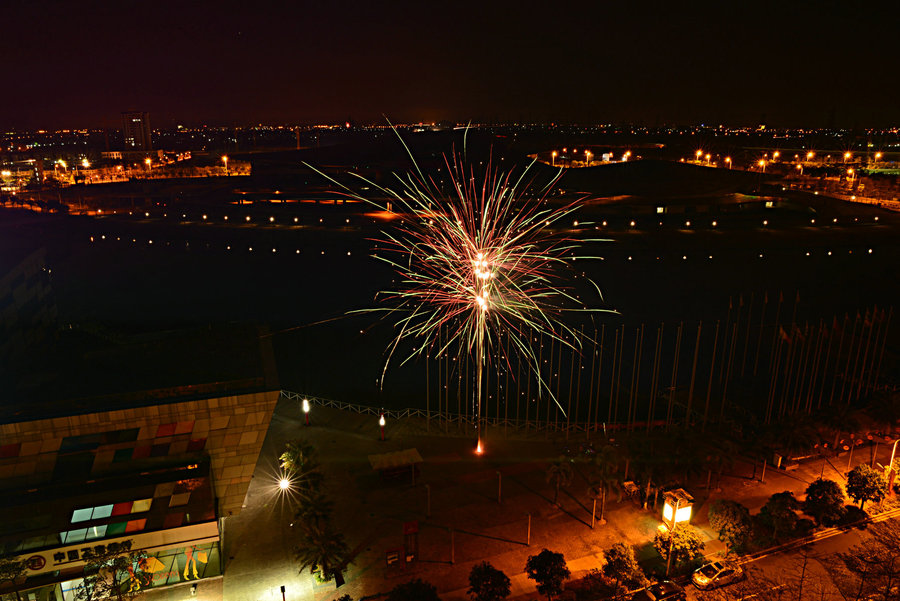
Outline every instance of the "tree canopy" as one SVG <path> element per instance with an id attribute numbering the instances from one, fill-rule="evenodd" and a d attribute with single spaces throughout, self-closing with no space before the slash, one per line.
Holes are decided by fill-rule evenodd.
<path id="1" fill-rule="evenodd" d="M 859 504 L 861 511 L 866 501 L 880 502 L 887 494 L 887 483 L 882 473 L 866 464 L 860 464 L 848 473 L 846 489 L 849 497 Z"/>
<path id="2" fill-rule="evenodd" d="M 487 561 L 473 566 L 469 576 L 469 584 L 468 595 L 475 601 L 502 601 L 510 595 L 510 580 L 505 573 L 497 569 Z"/>
<path id="3" fill-rule="evenodd" d="M 569 578 L 570 572 L 566 565 L 563 554 L 543 549 L 538 555 L 529 556 L 526 563 L 525 570 L 529 579 L 535 580 L 538 592 L 547 596 L 548 600 L 552 601 L 553 596 L 562 593 L 564 581 Z"/>
<path id="4" fill-rule="evenodd" d="M 719 540 L 725 543 L 731 551 L 740 552 L 746 546 L 752 530 L 752 522 L 748 508 L 737 502 L 729 500 L 718 500 L 711 503 L 708 513 L 709 522 L 713 529 L 717 531 Z"/>
<path id="5" fill-rule="evenodd" d="M 440 601 L 436 587 L 432 584 L 417 578 L 417 579 L 395 586 L 390 592 L 387 597 L 387 601 Z"/>
<path id="6" fill-rule="evenodd" d="M 819 525 L 832 525 L 838 522 L 846 512 L 844 507 L 845 495 L 839 484 L 833 481 L 819 478 L 811 483 L 806 490 L 806 498 L 802 505 L 803 511 L 814 518 Z"/>

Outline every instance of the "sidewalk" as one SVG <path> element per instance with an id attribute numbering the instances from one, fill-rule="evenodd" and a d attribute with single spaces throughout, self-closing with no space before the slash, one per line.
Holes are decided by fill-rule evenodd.
<path id="1" fill-rule="evenodd" d="M 144 598 L 163 601 L 187 599 L 241 601 L 279 601 L 283 584 L 287 601 L 331 601 L 346 593 L 357 600 L 385 593 L 398 584 L 418 577 L 435 584 L 443 601 L 467 600 L 468 574 L 474 564 L 486 560 L 505 572 L 512 582 L 512 598 L 522 601 L 541 598 L 523 572 L 526 559 L 544 548 L 563 553 L 574 580 L 603 565 L 602 552 L 616 541 L 638 546 L 651 542 L 661 518 L 655 511 L 644 511 L 627 499 L 619 503 L 611 494 L 604 514 L 609 523 L 590 529 L 591 507 L 586 481 L 577 471 L 571 484 L 560 491 L 559 507 L 553 506 L 553 487 L 545 479 L 546 460 L 557 456 L 565 442 L 565 433 L 504 438 L 503 432 L 487 431 L 485 456 L 474 455 L 472 436 L 437 433 L 436 423 L 427 434 L 424 421 L 412 419 L 386 425 L 386 440 L 381 443 L 376 419 L 318 407 L 310 415 L 311 427 L 305 427 L 297 404 L 283 399 L 278 403 L 241 515 L 226 519 L 223 546 L 225 576 L 217 584 L 201 582 L 196 597 L 152 592 Z M 356 556 L 345 575 L 347 584 L 338 591 L 332 583 L 318 585 L 308 573 L 299 574 L 292 560 L 291 501 L 278 493 L 277 458 L 287 441 L 300 436 L 316 447 L 326 475 L 326 489 L 335 505 L 334 521 Z M 726 551 L 710 529 L 706 517 L 709 501 L 721 498 L 738 500 L 756 513 L 772 493 L 789 490 L 799 497 L 822 470 L 822 460 L 816 460 L 791 471 L 767 469 L 764 483 L 752 479 L 753 465 L 740 460 L 721 480 L 721 490 L 705 491 L 706 479 L 686 487 L 695 499 L 692 522 L 704 536 L 707 556 Z M 425 460 L 415 484 L 405 478 L 385 481 L 370 469 L 367 455 L 416 447 Z M 418 561 L 400 569 L 386 567 L 386 551 L 404 547 L 403 524 L 417 521 Z M 847 456 L 832 459 L 825 467 L 825 476 L 842 482 Z M 871 461 L 868 449 L 855 451 L 854 463 Z M 431 491 L 431 515 L 426 514 L 426 484 Z M 526 545 L 529 513 L 531 517 L 531 545 Z M 498 471 L 503 501 L 497 504 Z M 880 449 L 879 456 L 886 463 L 890 450 Z"/>

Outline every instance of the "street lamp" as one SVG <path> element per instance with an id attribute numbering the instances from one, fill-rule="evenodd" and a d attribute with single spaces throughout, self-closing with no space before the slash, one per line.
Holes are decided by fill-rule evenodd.
<path id="1" fill-rule="evenodd" d="M 845 163 L 853 157 L 849 151 L 844 153 L 843 158 Z"/>
<path id="2" fill-rule="evenodd" d="M 801 176 L 803 175 L 803 165 L 801 164 L 797 164 L 796 167 L 799 171 Z"/>
<path id="3" fill-rule="evenodd" d="M 385 441 L 385 418 L 383 413 L 381 413 L 379 419 L 381 441 Z"/>
<path id="4" fill-rule="evenodd" d="M 777 160 L 778 159 L 780 155 L 780 151 L 775 150 L 773 154 L 773 162 Z"/>
<path id="5" fill-rule="evenodd" d="M 761 168 L 761 172 L 765 173 L 766 162 L 764 159 L 760 159 L 758 162 L 758 166 Z"/>
<path id="6" fill-rule="evenodd" d="M 551 154 L 551 165 L 554 166 L 555 166 L 555 160 L 558 154 L 557 151 L 553 150 Z"/>
<path id="7" fill-rule="evenodd" d="M 146 165 L 148 170 L 152 169 L 151 168 L 152 160 L 150 157 L 146 157 L 144 162 L 145 162 Z"/>
<path id="8" fill-rule="evenodd" d="M 808 153 L 807 151 L 806 157 L 807 161 L 811 161 L 814 158 L 815 154 L 813 151 L 809 151 Z"/>
<path id="9" fill-rule="evenodd" d="M 710 164 L 711 154 L 707 153 L 705 156 L 707 166 L 711 165 Z"/>
<path id="10" fill-rule="evenodd" d="M 310 407 L 308 400 L 304 398 L 302 401 L 302 410 L 305 416 L 305 425 L 308 426 L 310 425 L 309 419 L 309 415 Z"/>
<path id="11" fill-rule="evenodd" d="M 732 167 L 732 159 L 729 157 L 725 157 L 724 161 L 728 164 L 728 168 L 731 169 Z"/>
<path id="12" fill-rule="evenodd" d="M 283 476 L 282 477 L 278 483 L 280 490 L 285 491 L 290 488 L 290 481 L 287 477 Z"/>
<path id="13" fill-rule="evenodd" d="M 701 156 L 702 158 L 703 153 L 702 149 L 698 149 L 695 154 L 697 162 L 699 163 Z"/>
<path id="14" fill-rule="evenodd" d="M 224 164 L 225 172 L 226 176 L 230 175 L 229 174 L 228 169 L 228 156 L 224 154 L 221 158 Z"/>

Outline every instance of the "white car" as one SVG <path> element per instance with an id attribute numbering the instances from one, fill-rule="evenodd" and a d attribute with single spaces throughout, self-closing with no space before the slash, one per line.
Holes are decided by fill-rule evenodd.
<path id="1" fill-rule="evenodd" d="M 692 577 L 693 584 L 699 589 L 703 590 L 715 588 L 726 585 L 741 579 L 744 575 L 742 568 L 738 565 L 733 563 L 721 561 L 714 561 L 703 566 L 695 571 Z"/>

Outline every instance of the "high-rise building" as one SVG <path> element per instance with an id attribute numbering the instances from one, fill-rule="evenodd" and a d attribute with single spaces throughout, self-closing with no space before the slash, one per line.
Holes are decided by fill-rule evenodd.
<path id="1" fill-rule="evenodd" d="M 149 114 L 145 112 L 122 112 L 123 124 L 123 133 L 125 150 L 152 150 L 151 132 L 149 122 Z"/>

